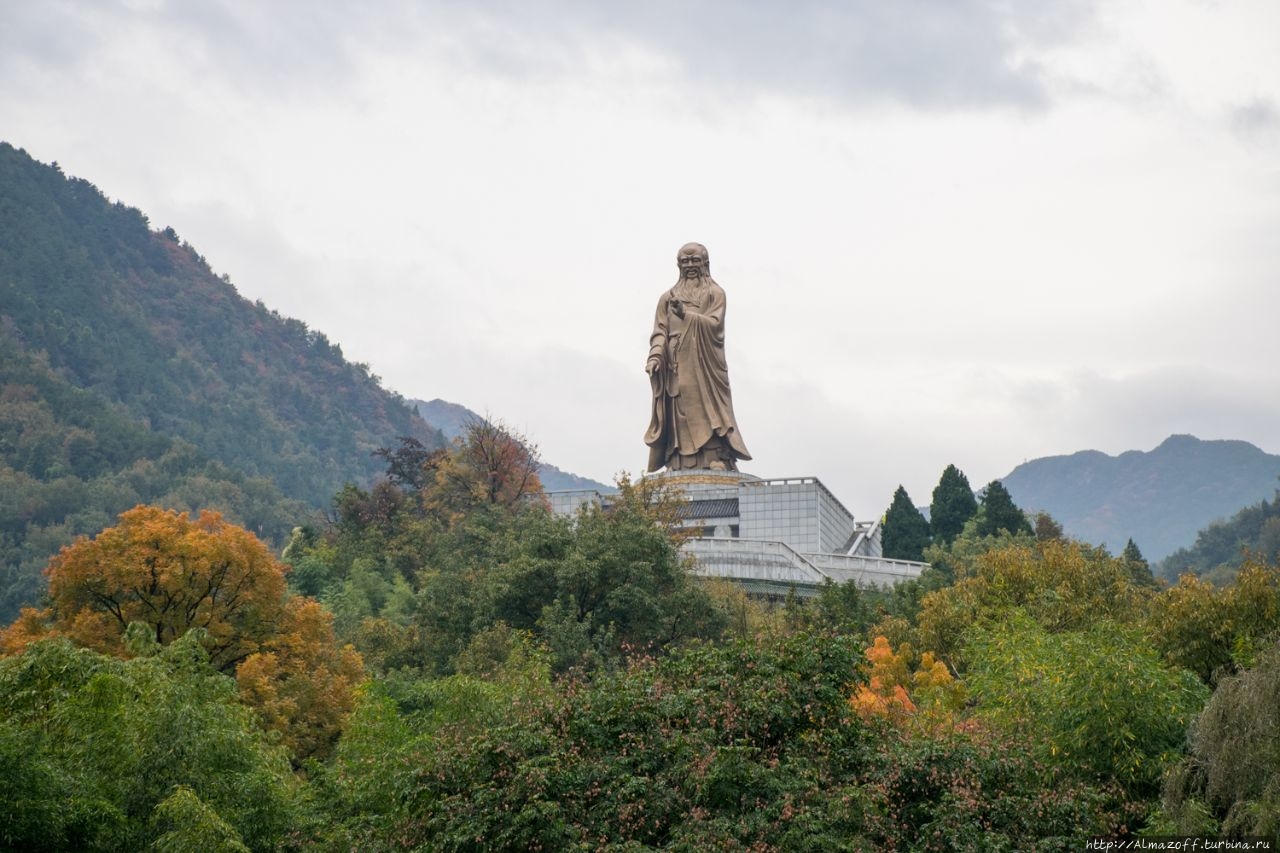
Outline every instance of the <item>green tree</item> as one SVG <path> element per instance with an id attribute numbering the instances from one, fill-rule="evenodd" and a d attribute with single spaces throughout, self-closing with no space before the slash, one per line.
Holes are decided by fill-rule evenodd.
<path id="1" fill-rule="evenodd" d="M 1191 755 L 1170 776 L 1164 788 L 1162 831 L 1174 833 L 1249 835 L 1274 835 L 1280 832 L 1280 776 L 1275 772 L 1280 763 L 1280 647 L 1272 646 L 1260 657 L 1255 667 L 1222 679 L 1205 709 L 1190 728 Z"/>
<path id="2" fill-rule="evenodd" d="M 1129 537 L 1120 557 L 1130 568 L 1134 582 L 1146 586 L 1155 587 L 1156 583 L 1148 562 L 1132 538 Z"/>
<path id="3" fill-rule="evenodd" d="M 882 551 L 886 558 L 916 561 L 923 561 L 923 551 L 931 542 L 929 523 L 914 505 L 904 487 L 899 485 L 895 492 L 890 506 L 885 515 L 882 531 Z"/>
<path id="4" fill-rule="evenodd" d="M 36 642 L 24 654 L 0 660 L 0 793 L 0 846 L 25 850 L 143 850 L 164 839 L 175 841 L 173 818 L 179 814 L 197 815 L 215 829 L 222 849 L 272 850 L 298 817 L 295 787 L 285 754 L 256 724 L 252 712 L 237 700 L 235 681 L 213 669 L 195 631 L 162 649 L 143 631 L 130 632 L 140 656 L 124 661 L 72 646 L 65 638 Z"/>
<path id="5" fill-rule="evenodd" d="M 1188 671 L 1168 666 L 1136 627 L 1101 620 L 1084 630 L 1053 634 L 1022 611 L 1014 610 L 1000 623 L 974 629 L 967 638 L 966 655 L 970 662 L 966 681 L 971 695 L 977 698 L 981 715 L 999 725 L 1030 734 L 1044 760 L 1053 762 L 1082 778 L 1121 784 L 1134 798 L 1145 799 L 1156 793 L 1163 771 L 1179 759 L 1187 726 L 1208 699 L 1208 689 Z"/>
<path id="6" fill-rule="evenodd" d="M 933 491 L 930 507 L 930 523 L 932 535 L 935 543 L 943 545 L 949 544 L 963 530 L 965 523 L 977 513 L 978 503 L 967 478 L 954 464 L 950 464 L 944 470 L 937 485 Z"/>
<path id="7" fill-rule="evenodd" d="M 179 785 L 170 796 L 156 806 L 154 824 L 168 829 L 153 842 L 153 849 L 159 853 L 184 853 L 197 849 L 205 853 L 250 853 L 236 829 L 186 785 Z"/>
<path id="8" fill-rule="evenodd" d="M 695 637 L 719 637 L 727 623 L 727 599 L 715 599 L 695 580 L 678 550 L 674 497 L 647 481 L 632 484 L 624 479 L 608 510 L 589 506 L 574 518 L 555 517 L 540 501 L 522 501 L 510 506 L 479 500 L 464 511 L 451 511 L 451 521 L 430 549 L 430 565 L 415 574 L 416 596 L 411 614 L 420 640 L 420 666 L 428 672 L 447 673 L 474 635 L 500 623 L 531 633 L 551 648 L 557 671 L 576 666 L 589 668 L 649 649 L 655 649 Z"/>
<path id="9" fill-rule="evenodd" d="M 793 629 L 821 633 L 832 633 L 861 635 L 866 633 L 873 621 L 873 603 L 882 598 L 878 593 L 861 589 L 855 582 L 837 584 L 827 579 L 815 597 L 807 601 L 793 601 L 788 603 L 786 615 Z"/>
<path id="10" fill-rule="evenodd" d="M 853 634 L 820 630 L 764 635 L 723 643 L 695 643 L 599 672 L 593 678 L 550 681 L 551 691 L 507 694 L 500 678 L 483 688 L 469 675 L 422 683 L 406 697 L 393 682 L 365 689 L 332 768 L 321 773 L 319 828 L 325 849 L 879 850 L 1063 849 L 1066 839 L 1114 830 L 1119 822 L 1100 790 L 1078 780 L 1053 778 L 1021 740 L 985 726 L 904 730 L 854 713 L 850 693 L 865 681 L 865 640 Z M 482 724 L 457 721 L 456 713 L 473 707 Z"/>
<path id="11" fill-rule="evenodd" d="M 981 536 L 995 535 L 1002 531 L 1016 535 L 1022 533 L 1032 534 L 1033 530 L 1025 514 L 1014 503 L 1009 493 L 1000 481 L 994 480 L 985 488 L 978 513 L 978 524 L 977 533 Z"/>

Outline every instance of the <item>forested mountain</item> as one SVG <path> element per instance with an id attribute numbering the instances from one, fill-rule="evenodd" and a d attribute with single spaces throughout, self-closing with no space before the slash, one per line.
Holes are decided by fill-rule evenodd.
<path id="1" fill-rule="evenodd" d="M 1269 454 L 1244 441 L 1202 440 L 1190 435 L 1173 435 L 1150 452 L 1129 451 L 1114 457 L 1094 450 L 1033 460 L 1017 467 L 1002 481 L 1020 507 L 1030 512 L 1048 511 L 1071 536 L 1120 552 L 1131 537 L 1149 560 L 1160 560 L 1178 548 L 1190 545 L 1197 531 L 1275 493 L 1280 472 L 1280 456 Z"/>
<path id="2" fill-rule="evenodd" d="M 1225 521 L 1216 521 L 1199 532 L 1193 545 L 1186 548 L 1180 548 L 1161 561 L 1157 571 L 1171 581 L 1186 572 L 1192 572 L 1220 584 L 1231 582 L 1242 564 L 1249 558 L 1275 563 L 1280 560 L 1280 490 L 1275 497 L 1244 508 Z"/>
<path id="3" fill-rule="evenodd" d="M 468 424 L 484 418 L 480 415 L 462 405 L 438 399 L 428 401 L 416 400 L 409 401 L 423 418 L 440 430 L 446 438 L 451 439 L 461 436 Z M 544 461 L 540 463 L 538 473 L 544 488 L 548 491 L 582 489 L 592 489 L 605 493 L 615 492 L 615 487 L 565 471 Z"/>
<path id="4" fill-rule="evenodd" d="M 214 507 L 277 543 L 307 509 L 328 507 L 333 495 L 347 482 L 368 482 L 384 465 L 372 452 L 408 435 L 436 447 L 442 438 L 397 395 L 383 389 L 365 365 L 351 363 L 324 335 L 243 297 L 170 229 L 154 232 L 142 212 L 106 198 L 95 186 L 0 142 L 0 579 L 0 619 L 33 594 L 37 575 L 49 555 L 77 534 L 95 532 L 138 501 L 185 508 Z"/>
<path id="5" fill-rule="evenodd" d="M 453 439 L 462 435 L 467 425 L 482 418 L 479 414 L 462 405 L 440 399 L 426 400 L 411 399 L 409 402 L 423 418 L 440 430 L 446 439 Z"/>

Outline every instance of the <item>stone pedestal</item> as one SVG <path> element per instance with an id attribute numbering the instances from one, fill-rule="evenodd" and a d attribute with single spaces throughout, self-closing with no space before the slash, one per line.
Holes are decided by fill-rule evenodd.
<path id="1" fill-rule="evenodd" d="M 671 471 L 665 470 L 644 475 L 644 479 L 663 483 L 678 487 L 690 493 L 718 487 L 736 489 L 740 483 L 748 481 L 757 481 L 761 478 L 738 471 L 718 471 L 706 469 L 694 469 L 692 470 Z"/>

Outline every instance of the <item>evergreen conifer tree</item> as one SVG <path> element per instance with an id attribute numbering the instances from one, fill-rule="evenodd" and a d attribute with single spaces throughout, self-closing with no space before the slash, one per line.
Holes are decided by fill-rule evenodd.
<path id="1" fill-rule="evenodd" d="M 885 558 L 917 561 L 923 561 L 923 549 L 929 545 L 931 540 L 929 523 L 914 505 L 904 487 L 900 484 L 894 494 L 890 507 L 886 513 L 882 529 L 882 551 Z"/>
<path id="2" fill-rule="evenodd" d="M 954 464 L 947 466 L 932 494 L 930 509 L 930 523 L 932 535 L 935 542 L 942 545 L 948 545 L 963 529 L 966 522 L 976 514 L 978 505 L 967 477 Z"/>
<path id="3" fill-rule="evenodd" d="M 1120 558 L 1129 566 L 1131 577 L 1136 584 L 1147 586 L 1156 586 L 1153 574 L 1147 561 L 1134 541 L 1129 538 Z"/>
<path id="4" fill-rule="evenodd" d="M 1000 481 L 994 479 L 985 489 L 981 504 L 981 509 L 977 531 L 980 536 L 995 535 L 1002 530 L 1012 534 L 1024 533 L 1031 534 L 1033 530 L 1024 513 L 1014 503 L 1009 493 Z"/>

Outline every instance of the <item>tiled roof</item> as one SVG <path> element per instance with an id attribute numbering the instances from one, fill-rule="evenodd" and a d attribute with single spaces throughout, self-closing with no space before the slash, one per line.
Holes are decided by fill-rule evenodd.
<path id="1" fill-rule="evenodd" d="M 734 518 L 739 515 L 739 498 L 723 498 L 721 499 L 695 500 L 682 504 L 679 509 L 679 518 L 686 520 L 704 520 Z"/>

